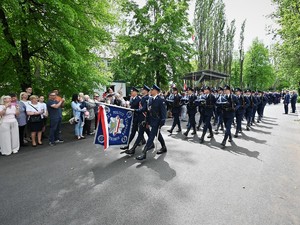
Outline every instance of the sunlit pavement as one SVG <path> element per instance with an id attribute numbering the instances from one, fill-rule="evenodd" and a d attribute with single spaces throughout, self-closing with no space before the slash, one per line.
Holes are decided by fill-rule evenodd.
<path id="1" fill-rule="evenodd" d="M 180 225 L 187 224 L 199 225 L 208 224 L 240 225 L 251 224 L 300 224 L 300 117 L 296 114 L 283 115 L 283 104 L 266 106 L 264 121 L 256 125 L 249 131 L 245 131 L 225 148 L 221 148 L 222 132 L 210 140 L 206 138 L 204 144 L 199 144 L 200 130 L 195 138 L 190 134 L 187 140 L 180 134 L 174 134 L 170 136 L 166 130 L 170 128 L 171 121 L 162 129 L 168 150 L 167 154 L 158 156 L 153 152 L 149 152 L 147 160 L 141 163 L 130 157 L 120 153 L 119 147 L 110 147 L 105 153 L 101 147 L 93 145 L 93 137 L 78 141 L 73 140 L 73 131 L 70 125 L 64 126 L 63 132 L 66 143 L 51 147 L 45 145 L 36 148 L 26 147 L 17 154 L 9 156 L 0 156 L 0 224 L 7 225 L 37 224 L 42 225 L 76 224 L 80 225 L 93 224 L 124 224 L 128 225 L 139 224 L 147 225 L 160 224 Z M 136 154 L 142 150 L 140 146 Z"/>

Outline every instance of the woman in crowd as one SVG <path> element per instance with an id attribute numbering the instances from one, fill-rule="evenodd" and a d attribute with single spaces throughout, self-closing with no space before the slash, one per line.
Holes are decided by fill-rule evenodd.
<path id="1" fill-rule="evenodd" d="M 11 104 L 14 105 L 19 105 L 19 112 L 20 112 L 19 116 L 16 117 L 18 123 L 19 129 L 19 139 L 20 147 L 23 147 L 28 145 L 24 143 L 24 133 L 27 122 L 26 106 L 23 101 L 18 101 L 17 96 L 17 95 L 13 93 L 14 94 L 10 94 L 11 98 Z M 27 94 L 26 95 L 27 97 Z"/>
<path id="2" fill-rule="evenodd" d="M 32 145 L 34 147 L 38 146 L 37 145 L 37 143 L 40 145 L 42 145 L 42 129 L 44 125 L 43 120 L 43 118 L 44 110 L 42 106 L 38 101 L 38 96 L 34 95 L 31 95 L 29 99 L 30 100 L 27 105 L 26 108 L 27 115 L 29 116 L 28 122 L 29 124 L 29 129 L 31 133 Z M 36 137 L 37 135 L 37 140 L 38 142 L 36 143 Z"/>
<path id="3" fill-rule="evenodd" d="M 9 155 L 12 153 L 16 153 L 18 152 L 20 143 L 19 142 L 19 138 L 18 123 L 15 116 L 19 116 L 19 105 L 17 104 L 11 104 L 11 97 L 9 96 L 2 96 L 0 102 L 0 141 L 0 151 L 2 155 Z"/>
<path id="4" fill-rule="evenodd" d="M 94 101 L 87 95 L 84 96 L 85 102 L 85 108 L 86 106 L 88 113 L 89 111 L 87 118 L 86 116 L 85 121 L 83 129 L 83 135 L 91 135 L 95 134 L 91 131 L 91 123 L 92 121 L 95 117 L 94 107 L 96 106 L 95 101 Z"/>
<path id="5" fill-rule="evenodd" d="M 48 115 L 48 112 L 46 103 L 44 103 L 44 96 L 40 96 L 39 98 L 39 102 L 41 105 L 41 107 L 44 111 L 43 116 L 43 124 L 42 133 L 42 137 L 47 138 L 44 135 L 44 134 L 46 127 Z"/>
<path id="6" fill-rule="evenodd" d="M 72 98 L 72 102 L 71 104 L 73 111 L 73 115 L 75 119 L 75 135 L 78 140 L 86 138 L 83 135 L 83 118 L 81 114 L 81 113 L 86 111 L 86 108 L 81 108 L 81 103 L 80 103 L 78 94 L 73 94 Z"/>

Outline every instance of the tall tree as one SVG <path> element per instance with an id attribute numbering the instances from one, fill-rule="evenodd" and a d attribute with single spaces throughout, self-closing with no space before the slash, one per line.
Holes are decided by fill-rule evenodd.
<path id="1" fill-rule="evenodd" d="M 226 20 L 225 11 L 225 5 L 223 0 L 196 0 L 195 6 L 194 21 L 194 27 L 197 38 L 196 44 L 196 48 L 198 59 L 198 70 L 211 69 L 217 71 L 226 73 L 230 73 L 232 61 L 232 57 L 234 45 L 235 27 L 235 19 L 228 25 Z"/>
<path id="2" fill-rule="evenodd" d="M 267 90 L 273 85 L 275 78 L 273 71 L 273 68 L 270 61 L 270 57 L 268 48 L 260 41 L 256 38 L 253 42 L 248 52 L 246 53 L 245 58 L 244 74 L 245 74 L 244 78 L 246 86 L 251 88 L 255 90 Z"/>
<path id="3" fill-rule="evenodd" d="M 190 67 L 189 59 L 190 61 L 192 51 L 191 46 L 187 41 L 191 36 L 191 28 L 188 19 L 188 4 L 189 0 L 148 0 L 144 6 L 140 8 L 134 1 L 128 1 L 123 6 L 123 10 L 126 14 L 127 18 L 127 27 L 124 35 L 121 35 L 118 39 L 121 46 L 121 50 L 113 63 L 113 69 L 115 73 L 115 77 L 127 80 L 133 85 L 140 85 L 144 83 L 150 84 L 156 82 L 158 85 L 167 86 L 169 81 L 178 81 L 182 74 L 182 70 L 188 71 Z"/>
<path id="4" fill-rule="evenodd" d="M 106 76 L 99 68 L 102 61 L 101 56 L 94 50 L 110 40 L 110 35 L 107 31 L 109 25 L 113 24 L 114 18 L 109 11 L 110 5 L 107 0 L 75 0 L 2 0 L 0 4 L 0 75 L 1 73 L 0 83 L 2 87 L 9 86 L 10 89 L 17 91 L 20 87 L 23 89 L 27 86 L 33 86 L 37 89 L 47 86 L 62 87 L 68 91 L 75 88 L 82 89 L 86 89 L 95 81 L 104 82 Z"/>
<path id="5" fill-rule="evenodd" d="M 244 35 L 246 20 L 244 20 L 241 27 L 239 47 L 239 54 L 240 68 L 239 85 L 241 89 L 243 86 L 243 71 L 244 55 Z"/>

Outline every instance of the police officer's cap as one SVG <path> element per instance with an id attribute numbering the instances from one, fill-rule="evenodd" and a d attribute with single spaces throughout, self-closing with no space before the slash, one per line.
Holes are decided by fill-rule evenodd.
<path id="1" fill-rule="evenodd" d="M 195 90 L 191 87 L 189 87 L 185 90 L 189 91 L 193 91 Z"/>
<path id="2" fill-rule="evenodd" d="M 149 92 L 150 90 L 150 88 L 146 85 L 144 85 L 143 88 L 143 90 L 145 90 Z"/>
<path id="3" fill-rule="evenodd" d="M 203 88 L 204 90 L 208 90 L 211 91 L 211 88 L 208 86 L 204 86 Z"/>
<path id="4" fill-rule="evenodd" d="M 222 87 L 218 87 L 217 90 L 219 91 L 223 91 L 223 88 Z"/>
<path id="5" fill-rule="evenodd" d="M 246 92 L 251 92 L 251 89 L 246 89 Z"/>
<path id="6" fill-rule="evenodd" d="M 259 90 L 258 93 L 263 93 L 263 91 Z"/>
<path id="7" fill-rule="evenodd" d="M 153 90 L 157 90 L 159 93 L 161 90 L 158 86 L 154 84 L 152 87 Z"/>
<path id="8" fill-rule="evenodd" d="M 175 87 L 171 88 L 174 90 L 172 91 L 177 91 L 179 90 Z"/>
<path id="9" fill-rule="evenodd" d="M 231 90 L 230 86 L 229 85 L 225 85 L 223 89 L 226 90 Z"/>
<path id="10" fill-rule="evenodd" d="M 236 87 L 235 92 L 241 92 L 243 91 L 239 88 L 237 88 Z"/>
<path id="11" fill-rule="evenodd" d="M 139 91 L 136 87 L 132 87 L 131 90 L 132 91 L 139 92 Z"/>

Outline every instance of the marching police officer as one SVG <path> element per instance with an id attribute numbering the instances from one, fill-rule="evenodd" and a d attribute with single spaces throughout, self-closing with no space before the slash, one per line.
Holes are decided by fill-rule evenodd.
<path id="1" fill-rule="evenodd" d="M 204 88 L 205 101 L 200 102 L 203 106 L 204 111 L 203 112 L 203 116 L 204 126 L 201 138 L 200 139 L 200 143 L 202 143 L 204 142 L 204 138 L 208 128 L 210 135 L 206 137 L 208 138 L 213 138 L 213 134 L 211 122 L 211 119 L 213 115 L 213 111 L 215 106 L 216 100 L 215 96 L 211 94 L 211 90 L 210 87 L 206 86 Z"/>
<path id="2" fill-rule="evenodd" d="M 199 122 L 197 128 L 197 130 L 200 130 L 201 124 L 202 124 L 204 120 L 203 119 L 204 109 L 202 104 L 199 104 L 198 107 L 199 115 L 200 113 Z M 204 99 L 204 91 L 202 87 L 198 96 L 198 97 L 200 100 L 201 102 L 201 99 Z"/>
<path id="3" fill-rule="evenodd" d="M 242 131 L 242 120 L 246 111 L 250 104 L 249 99 L 242 94 L 242 90 L 240 88 L 236 88 L 235 93 L 236 91 L 236 96 L 239 102 L 239 105 L 236 111 L 236 121 L 237 125 L 236 128 L 236 132 L 234 136 L 236 138 L 238 137 L 238 133 L 241 133 Z"/>
<path id="4" fill-rule="evenodd" d="M 145 134 L 145 131 L 149 138 L 150 132 L 149 128 L 147 125 L 147 120 L 146 122 L 147 117 L 149 94 L 150 89 L 148 86 L 144 85 L 142 91 L 142 95 L 143 95 L 140 102 L 139 109 L 135 109 L 135 111 L 138 115 L 138 136 L 132 148 L 126 150 L 125 153 L 128 154 L 132 155 L 135 154 L 135 151 L 138 146 L 140 142 L 144 140 L 144 132 Z M 154 144 L 149 148 L 154 148 Z"/>
<path id="5" fill-rule="evenodd" d="M 139 109 L 139 107 L 141 99 L 138 95 L 139 90 L 137 88 L 133 87 L 132 87 L 131 91 L 130 108 L 133 109 Z M 129 149 L 129 146 L 135 135 L 138 130 L 138 113 L 136 112 L 134 112 L 133 122 L 131 132 L 129 139 L 128 145 L 122 147 L 119 149 L 124 150 Z"/>
<path id="6" fill-rule="evenodd" d="M 188 112 L 189 120 L 187 131 L 183 134 L 186 136 L 187 136 L 191 128 L 193 128 L 193 130 L 192 135 L 196 134 L 196 125 L 195 116 L 197 112 L 197 107 L 196 103 L 197 97 L 194 93 L 194 89 L 190 87 L 187 88 L 188 94 L 187 111 Z"/>
<path id="7" fill-rule="evenodd" d="M 226 99 L 226 103 L 224 104 L 223 105 L 223 122 L 224 120 L 226 130 L 225 131 L 225 135 L 221 145 L 225 147 L 227 139 L 229 138 L 229 142 L 233 141 L 232 140 L 231 130 L 231 126 L 233 122 L 236 108 L 239 107 L 239 102 L 236 96 L 231 93 L 231 91 L 230 86 L 226 85 L 224 88 L 224 98 Z"/>
<path id="8" fill-rule="evenodd" d="M 288 106 L 290 102 L 290 96 L 289 91 L 287 91 L 284 97 L 284 102 L 283 100 L 284 106 L 285 114 L 288 114 Z"/>
<path id="9" fill-rule="evenodd" d="M 257 110 L 261 103 L 259 98 L 258 97 L 256 92 L 252 91 L 252 95 L 255 102 L 253 109 L 251 123 L 252 126 L 255 122 L 255 116 L 257 112 Z"/>
<path id="10" fill-rule="evenodd" d="M 149 137 L 143 150 L 141 155 L 135 158 L 138 160 L 142 160 L 146 159 L 146 154 L 148 150 L 150 150 L 153 145 L 153 141 L 158 134 L 158 139 L 161 144 L 162 148 L 157 152 L 157 154 L 161 154 L 167 152 L 167 148 L 166 147 L 165 142 L 161 134 L 160 129 L 165 124 L 167 111 L 164 99 L 163 99 L 159 96 L 158 96 L 160 92 L 160 88 L 156 85 L 153 85 L 151 92 L 152 98 L 149 99 L 148 107 L 149 115 L 148 120 L 151 128 Z"/>
<path id="11" fill-rule="evenodd" d="M 217 122 L 217 126 L 215 130 L 216 134 L 218 134 L 219 127 L 221 127 L 220 131 L 221 130 L 224 130 L 223 125 L 223 111 L 221 105 L 216 104 L 216 109 L 215 113 L 216 111 Z M 222 87 L 218 87 L 217 92 L 218 90 L 218 94 L 216 96 L 216 101 L 217 101 L 223 97 L 223 89 Z"/>
<path id="12" fill-rule="evenodd" d="M 178 94 L 178 90 L 175 86 L 173 89 L 173 93 L 167 98 L 167 102 L 171 105 L 172 109 L 173 123 L 171 129 L 166 131 L 172 134 L 173 130 L 176 126 L 176 125 L 178 126 L 178 130 L 175 132 L 181 132 L 180 116 L 181 110 L 181 98 L 182 98 L 180 94 Z"/>
<path id="13" fill-rule="evenodd" d="M 268 101 L 268 99 L 264 92 L 262 91 L 258 91 L 258 98 L 260 102 L 260 104 L 259 104 L 257 109 L 258 117 L 257 122 L 259 123 L 261 120 L 263 116 L 264 110 L 265 107 Z"/>

